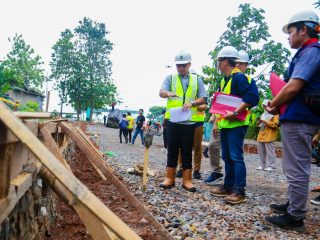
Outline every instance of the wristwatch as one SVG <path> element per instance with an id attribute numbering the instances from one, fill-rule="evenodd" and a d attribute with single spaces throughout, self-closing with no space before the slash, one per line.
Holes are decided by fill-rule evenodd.
<path id="1" fill-rule="evenodd" d="M 234 111 L 233 113 L 235 117 L 237 117 L 239 113 L 240 112 Z"/>
<path id="2" fill-rule="evenodd" d="M 190 101 L 190 102 L 193 108 L 194 106 L 195 108 L 195 101 Z"/>

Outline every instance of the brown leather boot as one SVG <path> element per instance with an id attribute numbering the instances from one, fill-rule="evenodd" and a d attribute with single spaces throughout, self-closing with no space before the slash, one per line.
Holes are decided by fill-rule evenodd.
<path id="1" fill-rule="evenodd" d="M 193 192 L 197 191 L 195 190 L 197 189 L 193 186 L 192 181 L 192 169 L 183 169 L 183 182 L 182 187 L 188 191 Z"/>
<path id="2" fill-rule="evenodd" d="M 166 189 L 171 188 L 175 186 L 175 178 L 176 168 L 168 167 L 167 168 L 166 177 L 164 181 L 160 184 L 160 187 Z"/>

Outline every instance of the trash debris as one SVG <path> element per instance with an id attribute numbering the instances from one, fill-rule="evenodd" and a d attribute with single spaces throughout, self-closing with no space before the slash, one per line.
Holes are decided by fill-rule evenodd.
<path id="1" fill-rule="evenodd" d="M 142 177 L 143 173 L 143 165 L 136 164 L 133 168 L 128 168 L 126 171 L 127 173 L 141 175 Z M 147 171 L 147 175 L 150 176 L 155 176 L 155 174 L 153 170 L 152 172 L 148 166 Z"/>
<path id="2" fill-rule="evenodd" d="M 113 151 L 110 151 L 103 153 L 109 157 L 116 157 L 117 156 L 116 153 L 112 152 Z"/>

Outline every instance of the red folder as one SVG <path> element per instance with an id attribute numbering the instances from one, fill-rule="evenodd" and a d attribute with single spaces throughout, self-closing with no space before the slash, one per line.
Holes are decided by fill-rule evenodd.
<path id="1" fill-rule="evenodd" d="M 273 73 L 271 73 L 270 78 L 270 89 L 273 96 L 274 98 L 286 84 L 277 74 Z M 288 104 L 283 104 L 279 106 L 280 115 L 281 115 L 285 112 L 287 105 Z"/>
<path id="2" fill-rule="evenodd" d="M 242 100 L 243 99 L 236 96 L 222 93 L 214 93 L 213 98 L 212 104 L 210 110 L 211 113 L 216 114 L 220 114 L 223 118 L 226 114 L 226 110 L 228 110 L 232 112 L 236 110 L 239 105 L 240 107 Z M 250 111 L 244 110 L 239 113 L 236 118 L 241 121 L 245 121 L 246 117 L 249 112 Z"/>

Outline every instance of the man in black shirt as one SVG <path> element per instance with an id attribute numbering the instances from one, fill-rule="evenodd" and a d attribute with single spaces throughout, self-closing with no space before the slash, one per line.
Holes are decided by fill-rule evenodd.
<path id="1" fill-rule="evenodd" d="M 132 143 L 133 145 L 138 134 L 140 134 L 142 145 L 144 145 L 143 133 L 145 118 L 143 115 L 143 109 L 139 109 L 139 114 L 136 120 L 136 126 L 134 134 L 132 139 Z"/>

